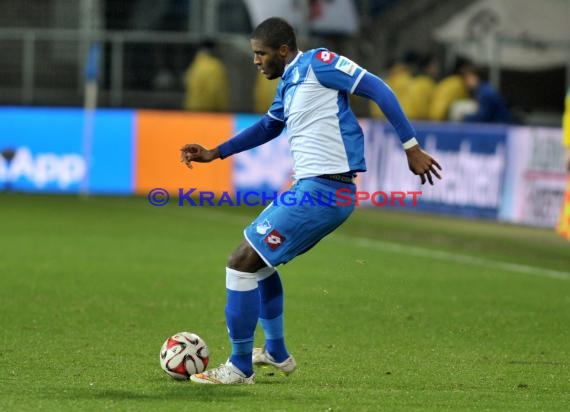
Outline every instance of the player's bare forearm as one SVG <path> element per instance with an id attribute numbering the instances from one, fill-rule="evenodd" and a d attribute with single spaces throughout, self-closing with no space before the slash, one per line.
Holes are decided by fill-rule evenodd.
<path id="1" fill-rule="evenodd" d="M 192 168 L 192 162 L 207 163 L 219 158 L 220 158 L 220 154 L 218 148 L 211 149 L 207 149 L 200 145 L 196 144 L 185 144 L 181 149 L 181 162 L 185 163 L 187 167 Z"/>
<path id="2" fill-rule="evenodd" d="M 433 176 L 434 176 L 441 180 L 441 176 L 437 169 L 442 170 L 442 169 L 438 162 L 427 153 L 428 152 L 423 151 L 419 145 L 415 145 L 405 151 L 407 156 L 408 163 L 410 171 L 415 174 L 420 176 L 421 180 L 421 184 L 425 184 L 427 180 L 433 186 Z"/>

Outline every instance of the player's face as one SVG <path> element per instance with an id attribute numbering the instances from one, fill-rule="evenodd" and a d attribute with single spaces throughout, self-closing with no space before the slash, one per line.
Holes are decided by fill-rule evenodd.
<path id="1" fill-rule="evenodd" d="M 268 79 L 275 79 L 281 77 L 284 71 L 285 65 L 286 67 L 287 46 L 283 46 L 279 49 L 273 49 L 264 45 L 262 41 L 257 39 L 251 39 L 251 47 L 254 54 L 253 62 L 261 73 Z"/>

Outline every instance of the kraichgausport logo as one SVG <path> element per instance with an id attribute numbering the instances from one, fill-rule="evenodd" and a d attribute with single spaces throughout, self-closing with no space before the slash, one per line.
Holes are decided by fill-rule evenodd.
<path id="1" fill-rule="evenodd" d="M 210 191 L 199 191 L 195 188 L 185 189 L 180 187 L 177 192 L 177 206 L 266 206 L 270 204 L 286 206 L 359 206 L 365 202 L 379 207 L 386 206 L 413 207 L 417 206 L 418 197 L 422 195 L 422 191 L 392 191 L 388 192 L 380 191 L 371 192 L 365 191 L 354 191 L 348 188 L 340 188 L 334 191 L 314 191 L 310 192 L 290 191 L 281 192 L 273 191 L 238 191 L 231 193 L 225 191 L 219 196 Z M 150 190 L 147 197 L 150 204 L 154 206 L 163 206 L 169 203 L 171 197 L 169 192 L 163 188 L 155 188 Z M 258 234 L 264 234 L 271 229 L 269 222 L 264 222 L 256 227 Z"/>

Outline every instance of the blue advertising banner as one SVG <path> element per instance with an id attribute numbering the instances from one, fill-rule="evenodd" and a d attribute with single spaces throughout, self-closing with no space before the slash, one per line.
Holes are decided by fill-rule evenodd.
<path id="1" fill-rule="evenodd" d="M 81 109 L 1 108 L 0 116 L 0 190 L 35 191 L 57 193 L 75 193 L 79 191 L 85 178 L 87 178 L 87 188 L 90 193 L 133 194 L 134 111 L 97 110 L 94 115 L 91 130 L 85 130 L 85 112 Z M 90 143 L 86 146 L 83 139 L 86 133 L 90 134 Z"/>
<path id="2" fill-rule="evenodd" d="M 406 157 L 401 144 L 392 127 L 380 121 L 370 121 L 365 126 L 365 154 L 368 170 L 359 177 L 359 189 L 371 193 L 381 191 L 386 193 L 397 192 L 422 191 L 417 197 L 417 206 L 405 205 L 417 210 L 474 217 L 497 218 L 500 204 L 506 164 L 506 142 L 507 128 L 503 126 L 494 126 L 467 124 L 449 124 L 415 123 L 417 139 L 425 150 L 438 160 L 443 169 L 443 180 L 436 182 L 434 186 L 420 184 L 420 179 L 409 171 Z M 368 202 L 369 207 L 374 205 Z"/>
<path id="3" fill-rule="evenodd" d="M 359 205 L 370 207 L 404 207 L 409 210 L 477 217 L 550 227 L 557 217 L 565 180 L 559 143 L 560 129 L 497 126 L 477 124 L 443 123 L 415 123 L 417 138 L 424 149 L 438 160 L 443 168 L 443 179 L 433 186 L 420 184 L 420 179 L 409 171 L 406 156 L 392 126 L 380 121 L 361 120 L 365 138 L 365 154 L 368 171 L 357 176 L 358 190 L 362 192 Z M 137 167 L 141 170 L 141 131 L 136 111 L 100 109 L 90 113 L 80 109 L 61 109 L 0 107 L 0 191 L 21 191 L 55 193 L 77 193 L 85 189 L 94 194 L 134 194 Z M 289 189 L 293 167 L 286 130 L 282 135 L 263 145 L 233 156 L 231 166 L 231 189 L 241 192 L 254 191 L 268 194 Z M 232 115 L 234 135 L 257 122 L 260 115 Z M 149 118 L 149 126 L 161 119 L 158 112 L 155 119 Z M 148 137 L 153 137 L 153 130 L 147 130 Z M 153 162 L 153 151 L 147 161 Z"/>
<path id="4" fill-rule="evenodd" d="M 260 146 L 238 154 L 232 157 L 234 161 L 233 180 L 234 190 L 242 192 L 249 191 L 268 192 L 279 191 L 287 187 L 292 173 L 292 163 L 286 131 L 278 137 Z M 261 119 L 260 115 L 235 115 L 235 134 L 245 129 Z"/>

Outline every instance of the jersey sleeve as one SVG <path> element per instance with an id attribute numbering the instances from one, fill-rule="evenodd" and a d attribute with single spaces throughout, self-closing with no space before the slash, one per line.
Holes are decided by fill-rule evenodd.
<path id="1" fill-rule="evenodd" d="M 271 105 L 267 113 L 267 115 L 276 120 L 283 121 L 285 120 L 284 115 L 284 108 L 282 95 L 283 93 L 283 81 L 281 80 L 278 85 L 276 90 L 276 94 L 274 100 Z"/>
<path id="2" fill-rule="evenodd" d="M 404 149 L 408 149 L 418 144 L 415 138 L 416 133 L 415 130 L 405 115 L 395 95 L 388 85 L 378 77 L 371 73 L 365 73 L 354 92 L 356 95 L 368 98 L 374 101 L 385 115 L 395 129 L 403 145 Z"/>
<path id="3" fill-rule="evenodd" d="M 325 87 L 349 93 L 353 93 L 366 71 L 354 62 L 347 58 L 325 49 L 320 49 L 313 54 L 311 65 L 314 73 L 318 81 Z"/>
<path id="4" fill-rule="evenodd" d="M 220 145 L 218 147 L 221 159 L 223 159 L 237 153 L 259 146 L 280 135 L 284 128 L 284 124 L 282 121 L 276 120 L 267 114 L 261 120 Z"/>

